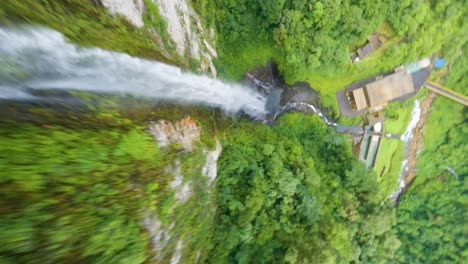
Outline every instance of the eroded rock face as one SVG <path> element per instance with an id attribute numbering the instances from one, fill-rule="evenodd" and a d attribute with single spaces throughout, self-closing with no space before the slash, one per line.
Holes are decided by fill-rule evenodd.
<path id="1" fill-rule="evenodd" d="M 170 264 L 175 264 L 180 263 L 180 260 L 182 256 L 183 242 L 184 241 L 180 240 L 177 243 L 177 245 L 174 254 L 173 253 L 172 257 L 170 261 Z"/>
<path id="2" fill-rule="evenodd" d="M 164 147 L 168 146 L 173 143 L 177 143 L 181 145 L 185 150 L 191 151 L 195 149 L 195 142 L 200 141 L 200 129 L 193 119 L 186 117 L 180 121 L 175 123 L 174 124 L 163 120 L 150 124 L 149 131 L 158 142 L 159 146 Z"/>
<path id="3" fill-rule="evenodd" d="M 199 16 L 191 6 L 189 0 L 151 0 L 159 7 L 159 14 L 167 21 L 167 30 L 171 39 L 174 43 L 178 54 L 187 59 L 187 55 L 199 61 L 202 72 L 210 73 L 216 77 L 217 71 L 213 63 L 213 59 L 217 57 L 215 45 L 215 36 L 213 27 L 207 30 L 204 29 Z M 138 28 L 144 27 L 143 15 L 146 10 L 143 0 L 101 0 L 102 4 L 108 9 L 110 13 L 117 15 L 123 15 L 130 22 Z M 161 42 L 160 34 L 153 28 L 148 28 L 156 37 Z"/>
<path id="4" fill-rule="evenodd" d="M 163 250 L 168 244 L 172 236 L 170 233 L 174 227 L 176 223 L 172 223 L 169 227 L 164 227 L 161 222 L 156 215 L 152 214 L 147 214 L 143 220 L 143 224 L 148 231 L 151 238 L 151 242 L 153 249 L 155 253 L 155 261 L 161 261 L 161 255 Z"/>
<path id="5" fill-rule="evenodd" d="M 298 111 L 310 114 L 317 113 L 316 109 L 322 114 L 318 114 L 320 118 L 333 116 L 332 107 L 326 108 L 320 103 L 320 95 L 306 82 L 297 82 L 291 85 L 286 83 L 281 74 L 275 62 L 269 61 L 266 66 L 256 67 L 252 68 L 246 75 L 243 81 L 244 85 L 252 86 L 256 87 L 258 91 L 267 97 L 266 109 L 269 113 L 273 113 L 267 119 L 268 122 L 272 122 L 278 117 L 288 111 Z"/>
<path id="6" fill-rule="evenodd" d="M 191 187 L 189 182 L 184 182 L 184 176 L 182 173 L 182 168 L 179 160 L 177 160 L 173 166 L 166 166 L 165 170 L 167 174 L 168 173 L 169 173 L 173 174 L 174 178 L 170 183 L 170 187 L 175 191 L 175 197 L 178 202 L 183 203 L 187 201 L 190 197 L 192 193 Z"/>
<path id="7" fill-rule="evenodd" d="M 102 4 L 113 14 L 118 14 L 122 15 L 128 19 L 131 23 L 137 27 L 143 27 L 144 23 L 142 17 L 144 10 L 144 5 L 143 0 L 101 0 Z"/>
<path id="8" fill-rule="evenodd" d="M 212 60 L 217 57 L 217 53 L 214 47 L 214 34 L 211 34 L 212 30 L 210 30 L 210 34 L 206 34 L 202 26 L 201 21 L 197 13 L 191 7 L 187 0 L 152 0 L 158 5 L 160 15 L 165 18 L 168 24 L 168 32 L 171 38 L 174 42 L 178 53 L 184 57 L 186 53 L 191 57 L 199 60 L 203 71 L 207 72 L 211 72 L 214 77 L 217 73 L 212 61 Z"/>
<path id="9" fill-rule="evenodd" d="M 216 178 L 217 174 L 217 161 L 222 151 L 222 146 L 219 140 L 216 137 L 216 146 L 215 150 L 206 152 L 207 153 L 206 160 L 206 161 L 202 169 L 202 174 L 206 177 L 208 177 L 209 183 L 212 183 L 215 178 Z"/>
<path id="10" fill-rule="evenodd" d="M 206 157 L 202 168 L 199 172 L 200 164 L 196 164 L 197 170 L 186 170 L 188 164 L 193 167 L 193 163 L 185 164 L 178 147 L 172 159 L 164 165 L 164 175 L 169 179 L 166 184 L 162 184 L 158 192 L 170 194 L 165 199 L 171 198 L 172 203 L 168 204 L 169 208 L 163 212 L 166 220 L 170 222 L 161 221 L 156 210 L 144 209 L 147 213 L 142 220 L 143 227 L 148 230 L 154 255 L 153 262 L 184 263 L 184 249 L 190 246 L 190 242 L 183 239 L 190 235 L 191 230 L 185 231 L 184 226 L 186 222 L 182 219 L 177 218 L 180 211 L 190 210 L 203 208 L 204 212 L 200 217 L 214 217 L 216 208 L 210 207 L 211 202 L 204 199 L 209 199 L 213 181 L 217 175 L 217 162 L 222 150 L 221 142 L 215 137 L 216 145 L 215 150 L 210 150 L 200 142 L 201 129 L 197 122 L 189 117 L 187 117 L 179 121 L 171 122 L 163 120 L 159 120 L 150 124 L 149 131 L 162 149 L 173 143 L 177 143 L 186 150 L 184 155 L 194 155 L 203 163 L 202 156 Z M 204 176 L 207 180 L 199 181 L 199 184 L 193 180 Z M 196 256 L 197 262 L 201 255 L 199 250 Z M 205 187 L 198 185 L 203 182 Z M 202 196 L 195 194 L 203 194 Z"/>
<path id="11" fill-rule="evenodd" d="M 318 106 L 320 105 L 318 93 L 306 82 L 297 82 L 292 85 L 288 85 L 283 78 L 276 63 L 269 61 L 266 66 L 256 67 L 250 70 L 247 75 L 246 81 L 256 85 L 260 92 L 267 94 L 271 93 L 275 90 L 281 91 L 281 97 L 278 103 L 281 107 L 292 101 L 313 104 Z"/>

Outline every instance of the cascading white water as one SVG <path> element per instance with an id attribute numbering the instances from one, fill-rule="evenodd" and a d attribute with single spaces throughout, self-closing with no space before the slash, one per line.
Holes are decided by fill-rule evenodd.
<path id="1" fill-rule="evenodd" d="M 263 117 L 266 113 L 266 98 L 253 89 L 236 84 L 228 84 L 219 80 L 180 71 L 181 69 L 158 62 L 132 57 L 126 54 L 112 52 L 96 48 L 89 48 L 79 47 L 68 43 L 63 35 L 53 30 L 28 26 L 14 29 L 6 28 L 0 28 L 0 98 L 13 99 L 33 98 L 27 91 L 31 89 L 36 90 L 53 89 L 89 91 L 102 93 L 123 94 L 146 98 L 154 98 L 219 107 L 230 113 L 242 111 L 254 117 Z"/>
<path id="2" fill-rule="evenodd" d="M 421 109 L 419 100 L 415 100 L 414 105 L 412 110 L 411 119 L 404 133 L 400 138 L 405 142 L 404 159 L 402 162 L 398 180 L 398 186 L 396 190 L 390 195 L 390 199 L 394 201 L 398 198 L 406 186 L 406 178 L 408 174 L 409 167 L 408 160 L 409 151 L 408 149 L 411 142 L 413 138 L 413 133 L 420 119 L 421 115 Z"/>

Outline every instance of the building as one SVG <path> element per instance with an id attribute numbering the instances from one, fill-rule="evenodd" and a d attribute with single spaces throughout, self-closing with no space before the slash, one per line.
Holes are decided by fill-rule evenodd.
<path id="1" fill-rule="evenodd" d="M 352 59 L 355 63 L 359 61 L 363 58 L 370 54 L 383 45 L 385 41 L 385 36 L 377 33 L 373 33 L 368 39 L 365 45 L 357 50 L 355 55 L 353 55 Z"/>
<path id="2" fill-rule="evenodd" d="M 358 116 L 368 112 L 372 114 L 377 112 L 385 107 L 388 102 L 395 101 L 405 100 L 417 94 L 426 81 L 431 71 L 431 61 L 428 57 L 421 60 L 400 66 L 376 76 L 370 77 L 364 80 L 358 81 L 341 90 L 336 92 L 336 97 L 340 112 L 344 116 Z"/>
<path id="3" fill-rule="evenodd" d="M 431 60 L 428 58 L 424 58 L 424 59 L 401 66 L 405 69 L 403 70 L 405 70 L 410 73 L 414 73 L 419 71 L 422 69 L 429 67 L 431 64 Z M 397 71 L 398 67 L 394 70 Z"/>
<path id="4" fill-rule="evenodd" d="M 357 155 L 360 160 L 364 161 L 367 168 L 374 167 L 376 163 L 380 147 L 381 139 L 380 135 L 368 135 L 368 133 L 381 133 L 383 128 L 381 121 L 373 125 L 364 126 L 365 132 L 360 143 L 357 147 Z"/>
<path id="5" fill-rule="evenodd" d="M 413 83 L 411 74 L 406 71 L 400 71 L 380 78 L 375 81 L 353 90 L 346 93 L 352 110 L 357 111 L 368 109 L 372 113 L 383 109 L 388 102 L 403 96 L 413 93 L 414 91 Z"/>

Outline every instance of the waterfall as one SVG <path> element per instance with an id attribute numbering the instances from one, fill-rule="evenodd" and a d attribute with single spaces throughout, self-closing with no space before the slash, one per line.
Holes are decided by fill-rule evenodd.
<path id="1" fill-rule="evenodd" d="M 400 171 L 398 179 L 398 186 L 396 190 L 390 195 L 390 200 L 396 201 L 406 186 L 406 177 L 408 176 L 409 164 L 409 147 L 413 138 L 413 133 L 416 126 L 420 119 L 421 115 L 421 109 L 419 100 L 415 100 L 414 105 L 412 110 L 411 119 L 404 133 L 400 138 L 405 142 L 404 151 L 404 159 L 402 162 Z"/>
<path id="2" fill-rule="evenodd" d="M 265 106 L 267 99 L 254 89 L 237 84 L 229 84 L 216 79 L 181 71 L 181 69 L 158 62 L 132 57 L 126 54 L 118 53 L 96 48 L 80 47 L 69 43 L 61 33 L 45 28 L 27 26 L 18 28 L 0 28 L 0 99 L 34 100 L 35 96 L 30 91 L 57 89 L 62 90 L 74 90 L 123 95 L 128 95 L 144 98 L 170 100 L 182 103 L 200 104 L 223 108 L 228 114 L 243 111 L 253 117 L 262 118 L 267 114 Z"/>
<path id="3" fill-rule="evenodd" d="M 414 102 L 414 106 L 412 110 L 411 119 L 404 133 L 401 137 L 401 138 L 405 143 L 407 145 L 410 143 L 413 137 L 413 132 L 416 127 L 416 126 L 420 119 L 421 113 L 420 101 L 419 100 L 415 100 Z"/>

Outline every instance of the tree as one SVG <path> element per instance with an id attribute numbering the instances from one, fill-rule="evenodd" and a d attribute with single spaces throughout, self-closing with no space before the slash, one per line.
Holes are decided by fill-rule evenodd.
<path id="1" fill-rule="evenodd" d="M 273 25 L 278 24 L 282 16 L 283 7 L 286 1 L 287 0 L 260 0 L 259 3 L 260 8 L 262 11 L 262 13 L 265 18 L 265 22 L 269 25 Z"/>
<path id="2" fill-rule="evenodd" d="M 387 206 L 381 207 L 383 199 L 376 184 L 375 174 L 365 169 L 363 164 L 355 160 L 341 136 L 337 135 L 318 118 L 297 114 L 283 116 L 277 126 L 271 129 L 263 125 L 241 124 L 228 132 L 223 154 L 219 164 L 219 173 L 216 184 L 218 205 L 217 213 L 219 221 L 216 226 L 214 236 L 217 241 L 230 241 L 226 243 L 218 243 L 210 253 L 213 263 L 224 263 L 230 261 L 239 262 L 243 261 L 265 263 L 278 261 L 327 263 L 334 260 L 338 262 L 348 262 L 359 259 L 360 253 L 371 244 L 364 236 L 379 240 L 378 245 L 385 243 L 384 237 L 389 234 L 392 221 L 392 208 Z M 365 256 L 369 259 L 376 260 L 380 249 L 376 249 Z M 389 246 L 392 252 L 397 249 Z"/>

